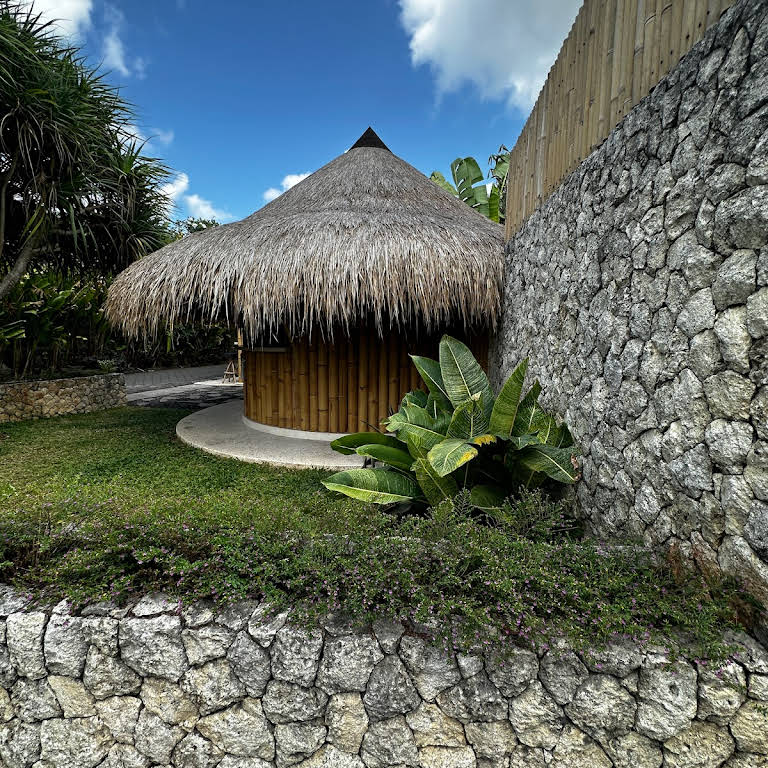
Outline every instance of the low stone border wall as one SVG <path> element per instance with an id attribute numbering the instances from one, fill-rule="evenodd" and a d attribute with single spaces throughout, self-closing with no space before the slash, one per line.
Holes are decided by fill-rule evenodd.
<path id="1" fill-rule="evenodd" d="M 52 417 L 61 415 L 92 412 L 125 405 L 125 384 L 123 374 L 105 374 L 85 377 L 30 381 L 18 381 L 0 384 L 0 423 Z"/>
<path id="2" fill-rule="evenodd" d="M 622 643 L 585 656 L 560 647 L 538 654 L 514 647 L 509 658 L 444 653 L 401 624 L 382 621 L 360 632 L 338 620 L 328 620 L 321 629 L 305 630 L 288 624 L 286 614 L 270 615 L 263 605 L 245 602 L 217 612 L 203 602 L 184 609 L 160 596 L 147 596 L 129 610 L 102 603 L 71 617 L 62 603 L 51 611 L 25 610 L 26 601 L 6 588 L 0 588 L 0 764 L 9 768 L 264 768 L 299 765 L 303 768 L 391 768 L 402 765 L 429 768 L 660 768 L 756 768 L 768 764 L 768 652 L 745 634 L 730 637 L 741 649 L 722 671 L 703 671 L 682 658 L 670 663 L 663 650 Z"/>

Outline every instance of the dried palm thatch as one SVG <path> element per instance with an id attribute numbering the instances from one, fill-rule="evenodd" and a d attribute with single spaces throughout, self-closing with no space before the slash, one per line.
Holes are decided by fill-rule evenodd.
<path id="1" fill-rule="evenodd" d="M 317 325 L 328 332 L 339 326 L 346 329 L 365 318 L 383 332 L 389 326 L 407 327 L 416 322 L 430 329 L 458 322 L 466 326 L 494 326 L 500 307 L 503 260 L 503 228 L 470 208 L 390 152 L 370 128 L 355 146 L 244 220 L 189 235 L 134 263 L 117 277 L 110 290 L 106 306 L 108 318 L 132 336 L 152 336 L 170 324 L 192 321 L 219 322 L 223 319 L 241 322 L 247 337 L 254 340 L 283 327 L 292 336 L 301 336 Z"/>

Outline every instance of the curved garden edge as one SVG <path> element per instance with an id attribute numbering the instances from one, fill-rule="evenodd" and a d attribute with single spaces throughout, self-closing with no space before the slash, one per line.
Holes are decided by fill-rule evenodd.
<path id="1" fill-rule="evenodd" d="M 127 608 L 98 602 L 71 616 L 66 602 L 46 610 L 30 608 L 29 599 L 8 587 L 0 589 L 0 758 L 9 766 L 202 766 L 229 768 L 299 765 L 380 768 L 393 765 L 450 766 L 634 766 L 726 765 L 732 768 L 763 765 L 768 752 L 768 651 L 744 633 L 729 633 L 727 640 L 739 648 L 721 670 L 708 669 L 688 659 L 668 657 L 662 648 L 623 640 L 588 653 L 576 653 L 564 645 L 534 652 L 513 646 L 505 657 L 487 653 L 448 654 L 428 641 L 427 629 L 384 620 L 360 629 L 333 615 L 313 629 L 292 625 L 286 612 L 273 614 L 266 604 L 243 600 L 218 610 L 204 601 L 185 606 L 159 594 L 148 594 Z"/>

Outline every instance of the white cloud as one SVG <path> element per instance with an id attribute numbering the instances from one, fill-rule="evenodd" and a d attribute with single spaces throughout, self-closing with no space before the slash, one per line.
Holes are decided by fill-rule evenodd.
<path id="1" fill-rule="evenodd" d="M 188 174 L 181 172 L 174 179 L 162 186 L 162 192 L 168 196 L 173 203 L 176 203 L 181 195 L 185 193 L 189 187 L 189 178 Z"/>
<path id="2" fill-rule="evenodd" d="M 274 187 L 268 188 L 263 194 L 263 198 L 266 202 L 270 202 L 280 196 L 281 194 L 297 184 L 310 175 L 310 173 L 302 173 L 298 174 L 289 174 L 284 177 L 281 183 L 281 189 Z"/>
<path id="3" fill-rule="evenodd" d="M 433 70 L 439 94 L 443 94 L 469 84 L 477 88 L 482 97 L 504 99 L 524 112 L 529 111 L 533 105 L 581 4 L 579 0 L 473 0 L 400 0 L 401 22 L 409 37 L 412 63 L 416 65 L 426 64 Z"/>
<path id="4" fill-rule="evenodd" d="M 173 130 L 165 130 L 156 128 L 151 131 L 151 141 L 152 141 L 163 146 L 167 146 L 171 144 L 175 138 L 175 134 Z"/>
<path id="5" fill-rule="evenodd" d="M 93 5 L 93 0 L 26 0 L 22 3 L 27 7 L 31 7 L 34 13 L 40 14 L 45 21 L 52 21 L 57 32 L 67 38 L 76 39 L 82 36 L 91 23 L 91 16 Z"/>
<path id="6" fill-rule="evenodd" d="M 136 57 L 129 61 L 121 35 L 125 17 L 121 10 L 110 4 L 104 4 L 104 19 L 108 29 L 102 44 L 103 64 L 107 69 L 118 73 L 124 77 L 134 76 L 139 79 L 144 79 L 146 75 L 147 63 L 143 57 Z"/>
<path id="7" fill-rule="evenodd" d="M 108 4 L 105 8 L 105 18 L 109 25 L 109 30 L 103 41 L 103 54 L 105 67 L 127 77 L 131 75 L 131 69 L 126 60 L 125 49 L 120 34 L 121 29 L 124 19 L 122 12 Z"/>
<path id="8" fill-rule="evenodd" d="M 215 208 L 212 203 L 196 194 L 184 195 L 184 201 L 191 216 L 199 218 L 210 219 L 214 219 L 220 222 L 230 220 L 234 217 L 229 212 Z"/>

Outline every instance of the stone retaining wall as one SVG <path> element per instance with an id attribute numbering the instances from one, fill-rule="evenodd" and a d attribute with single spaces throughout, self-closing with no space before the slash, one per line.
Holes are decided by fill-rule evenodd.
<path id="1" fill-rule="evenodd" d="M 0 588 L 0 763 L 6 768 L 279 768 L 296 765 L 305 768 L 544 768 L 707 768 L 756 768 L 768 765 L 768 652 L 745 634 L 730 637 L 740 650 L 723 670 L 703 671 L 682 658 L 671 663 L 662 650 L 625 643 L 585 656 L 560 647 L 539 654 L 513 647 L 508 658 L 444 653 L 401 624 L 383 621 L 359 631 L 335 619 L 314 630 L 299 629 L 254 603 L 239 603 L 218 613 L 202 602 L 183 610 L 159 595 L 146 596 L 129 611 L 102 603 L 71 617 L 64 603 L 50 611 L 26 610 L 25 600 L 6 588 Z"/>
<path id="2" fill-rule="evenodd" d="M 18 381 L 0 384 L 0 423 L 52 417 L 61 415 L 92 412 L 125 405 L 125 386 L 123 374 L 105 374 L 85 377 L 31 381 Z"/>
<path id="3" fill-rule="evenodd" d="M 508 375 L 520 359 L 530 356 L 530 373 L 542 380 L 542 403 L 565 416 L 583 453 L 583 477 L 577 496 L 593 533 L 605 539 L 640 539 L 659 552 L 673 545 L 705 567 L 739 574 L 768 605 L 768 3 L 764 0 L 739 0 L 646 99 L 639 103 L 507 244 L 505 309 L 495 355 L 496 375 Z"/>

